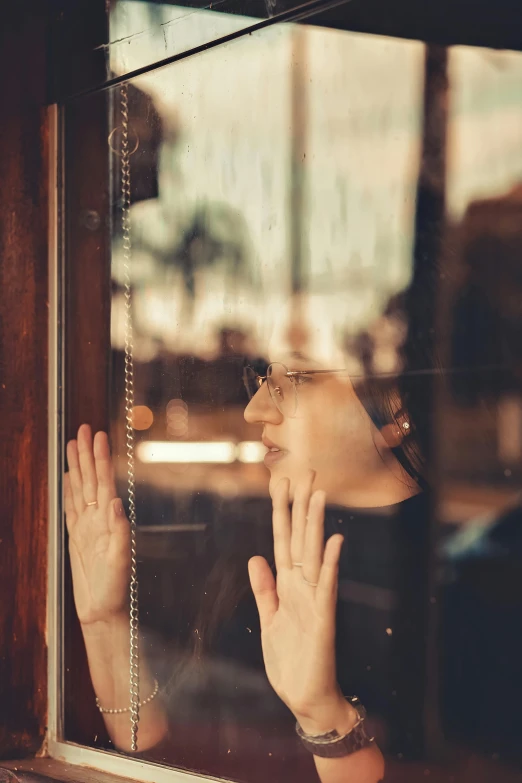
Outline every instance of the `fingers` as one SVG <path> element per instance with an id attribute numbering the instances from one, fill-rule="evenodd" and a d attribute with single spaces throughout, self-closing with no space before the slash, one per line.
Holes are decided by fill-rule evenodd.
<path id="1" fill-rule="evenodd" d="M 325 613 L 334 610 L 337 596 L 339 560 L 344 539 L 342 535 L 337 534 L 328 539 L 326 544 L 324 554 L 323 561 L 316 590 L 316 603 L 319 609 Z"/>
<path id="2" fill-rule="evenodd" d="M 325 493 L 319 490 L 314 492 L 309 502 L 306 517 L 304 536 L 304 542 L 302 558 L 302 576 L 309 582 L 316 584 L 318 583 L 323 562 L 324 546 L 324 523 Z"/>
<path id="3" fill-rule="evenodd" d="M 89 425 L 84 424 L 79 427 L 78 434 L 77 447 L 82 480 L 83 484 L 83 495 L 85 504 L 91 503 L 98 500 L 98 485 L 95 466 L 93 451 L 92 431 Z"/>
<path id="4" fill-rule="evenodd" d="M 251 585 L 255 598 L 260 618 L 261 630 L 267 627 L 276 612 L 278 608 L 278 599 L 275 580 L 272 572 L 266 560 L 261 557 L 253 557 L 248 564 L 249 574 Z"/>
<path id="5" fill-rule="evenodd" d="M 295 491 L 292 509 L 291 540 L 291 557 L 292 563 L 302 563 L 305 544 L 305 533 L 307 525 L 307 519 L 313 482 L 315 477 L 315 472 L 310 470 L 305 479 L 297 484 Z"/>
<path id="6" fill-rule="evenodd" d="M 108 438 L 107 434 L 103 432 L 97 432 L 94 438 L 93 447 L 94 462 L 97 484 L 97 498 L 99 507 L 106 507 L 116 496 L 116 491 L 113 462 L 111 456 Z"/>
<path id="7" fill-rule="evenodd" d="M 76 514 L 83 513 L 87 504 L 96 501 L 98 505 L 105 508 L 116 496 L 116 492 L 113 463 L 111 457 L 107 434 L 103 432 L 97 432 L 93 442 L 91 428 L 85 424 L 79 428 L 77 440 L 71 440 L 67 445 L 67 459 L 69 470 L 69 477 L 68 481 L 70 492 L 69 509 L 71 499 Z"/>
<path id="8" fill-rule="evenodd" d="M 290 540 L 291 542 L 291 528 L 289 506 L 289 481 L 286 477 L 279 481 L 273 493 L 273 527 L 275 563 L 278 574 L 283 568 L 291 569 Z"/>

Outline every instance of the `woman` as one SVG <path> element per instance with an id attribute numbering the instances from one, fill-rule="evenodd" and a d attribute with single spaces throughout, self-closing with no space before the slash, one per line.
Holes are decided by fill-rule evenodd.
<path id="1" fill-rule="evenodd" d="M 339 628 L 338 575 L 343 540 L 343 512 L 350 509 L 349 520 L 365 515 L 363 530 L 371 523 L 379 531 L 384 523 L 390 537 L 389 514 L 394 513 L 408 537 L 419 511 L 420 486 L 418 428 L 402 404 L 408 394 L 403 383 L 364 380 L 356 383 L 332 355 L 307 356 L 289 349 L 278 355 L 262 376 L 251 368 L 246 371 L 246 382 L 252 396 L 244 414 L 247 421 L 261 426 L 272 499 L 275 566 L 277 580 L 266 558 L 253 557 L 247 565 L 259 616 L 264 666 L 271 686 L 294 716 L 304 747 L 312 754 L 321 783 L 373 783 L 383 778 L 383 759 L 376 742 L 370 741 L 357 707 L 343 696 L 345 689 L 339 665 L 339 644 L 348 644 L 351 655 L 359 640 L 347 639 L 347 629 L 358 627 L 351 614 Z M 92 440 L 90 427 L 82 424 L 76 441 L 70 441 L 67 448 L 69 471 L 65 478 L 65 503 L 76 606 L 85 641 L 93 685 L 114 745 L 124 750 L 129 748 L 129 715 L 106 712 L 127 705 L 129 645 L 127 601 L 129 574 L 129 526 L 116 490 L 107 436 L 99 431 Z M 164 746 L 169 724 L 160 699 L 151 699 L 140 709 L 139 750 Z M 142 654 L 140 669 L 141 698 L 154 693 L 155 683 Z M 349 592 L 362 583 L 352 579 L 345 582 Z M 306 780 L 301 774 L 290 777 L 284 779 Z M 325 502 L 329 504 L 325 532 Z M 412 562 L 420 558 L 414 546 Z M 379 588 L 379 601 L 388 588 Z M 350 540 L 342 550 L 350 554 Z M 401 575 L 409 571 L 403 562 Z"/>

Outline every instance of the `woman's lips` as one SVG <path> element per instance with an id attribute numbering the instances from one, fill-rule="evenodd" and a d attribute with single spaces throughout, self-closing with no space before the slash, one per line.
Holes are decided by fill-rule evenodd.
<path id="1" fill-rule="evenodd" d="M 285 457 L 288 452 L 281 448 L 265 436 L 263 436 L 262 441 L 264 445 L 268 450 L 264 458 L 264 462 L 267 467 L 269 467 L 275 464 Z"/>
<path id="2" fill-rule="evenodd" d="M 268 468 L 276 464 L 286 456 L 288 452 L 279 449 L 274 447 L 269 449 L 264 457 L 264 463 Z"/>

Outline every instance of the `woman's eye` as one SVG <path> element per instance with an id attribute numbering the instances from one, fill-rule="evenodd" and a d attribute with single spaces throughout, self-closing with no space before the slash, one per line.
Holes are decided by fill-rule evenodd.
<path id="1" fill-rule="evenodd" d="M 299 386 L 312 381 L 312 377 L 313 376 L 304 374 L 302 375 L 298 375 L 294 376 L 293 375 L 296 386 Z"/>

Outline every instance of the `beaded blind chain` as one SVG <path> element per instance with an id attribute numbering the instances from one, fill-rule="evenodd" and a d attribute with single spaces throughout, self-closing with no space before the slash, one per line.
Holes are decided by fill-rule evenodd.
<path id="1" fill-rule="evenodd" d="M 131 187 L 129 125 L 128 87 L 124 82 L 120 89 L 120 103 L 122 130 L 121 135 L 121 222 L 123 242 L 123 259 L 125 303 L 125 393 L 127 476 L 127 484 L 131 541 L 130 616 L 130 699 L 131 749 L 136 752 L 139 720 L 139 632 L 136 521 L 133 418 L 134 396 L 133 328 L 132 319 L 131 236 L 130 208 L 131 204 Z"/>
<path id="2" fill-rule="evenodd" d="M 97 696 L 96 698 L 96 704 L 101 714 L 111 714 L 113 715 L 126 713 L 131 712 L 131 707 L 119 708 L 103 708 Z M 154 683 L 154 688 L 150 696 L 145 699 L 139 703 L 140 707 L 144 706 L 148 704 L 155 699 L 159 692 L 159 683 L 155 678 Z"/>

